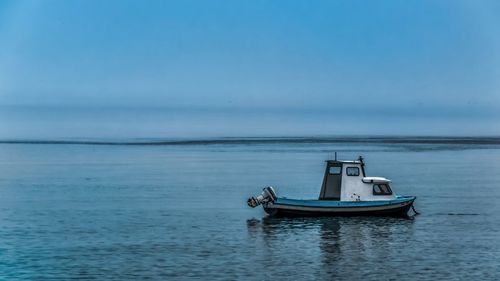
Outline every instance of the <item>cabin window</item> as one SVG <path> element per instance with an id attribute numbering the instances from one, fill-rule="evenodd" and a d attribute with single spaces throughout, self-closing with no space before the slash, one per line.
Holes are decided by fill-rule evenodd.
<path id="1" fill-rule="evenodd" d="M 341 174 L 341 167 L 339 166 L 333 166 L 329 168 L 329 174 L 337 175 Z"/>
<path id="2" fill-rule="evenodd" d="M 358 167 L 347 167 L 346 172 L 347 175 L 350 176 L 359 176 L 359 174 L 360 172 Z"/>
<path id="3" fill-rule="evenodd" d="M 373 195 L 392 195 L 392 191 L 388 184 L 377 184 L 373 185 Z"/>

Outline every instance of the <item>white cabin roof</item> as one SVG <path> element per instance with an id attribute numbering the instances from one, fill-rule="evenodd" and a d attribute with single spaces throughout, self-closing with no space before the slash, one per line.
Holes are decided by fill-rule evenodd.
<path id="1" fill-rule="evenodd" d="M 361 164 L 361 161 L 357 160 L 327 160 L 324 162 L 337 163 L 354 164 Z"/>
<path id="2" fill-rule="evenodd" d="M 388 179 L 383 177 L 363 177 L 362 181 L 365 183 L 387 183 L 392 182 Z"/>

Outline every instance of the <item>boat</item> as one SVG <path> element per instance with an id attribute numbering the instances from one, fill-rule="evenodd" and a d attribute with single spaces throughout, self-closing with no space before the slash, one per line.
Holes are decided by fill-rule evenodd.
<path id="1" fill-rule="evenodd" d="M 246 204 L 253 208 L 262 205 L 264 209 L 270 216 L 283 217 L 318 216 L 408 216 L 408 212 L 411 207 L 418 214 L 413 207 L 416 196 L 399 196 L 394 193 L 391 187 L 391 181 L 383 177 L 366 177 L 364 159 L 360 156 L 357 160 L 352 161 L 336 160 L 327 160 L 323 181 L 318 199 L 307 200 L 297 199 L 289 199 L 285 197 L 278 197 L 273 187 L 269 186 L 264 188 L 262 194 L 248 199 Z"/>

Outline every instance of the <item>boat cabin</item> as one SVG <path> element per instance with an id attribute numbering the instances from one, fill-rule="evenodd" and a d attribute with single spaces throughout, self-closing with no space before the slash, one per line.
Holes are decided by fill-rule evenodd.
<path id="1" fill-rule="evenodd" d="M 319 198 L 319 200 L 350 201 L 365 201 L 392 200 L 397 197 L 392 191 L 390 185 L 390 180 L 382 177 L 366 177 L 365 171 L 365 167 L 362 156 L 358 160 L 354 161 L 330 160 L 326 160 L 326 168 Z"/>

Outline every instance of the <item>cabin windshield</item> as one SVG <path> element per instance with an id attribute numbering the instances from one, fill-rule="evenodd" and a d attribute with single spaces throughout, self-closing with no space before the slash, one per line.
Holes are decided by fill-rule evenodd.
<path id="1" fill-rule="evenodd" d="M 387 184 L 376 184 L 374 185 L 373 186 L 373 195 L 392 195 L 392 191 L 389 185 Z"/>

